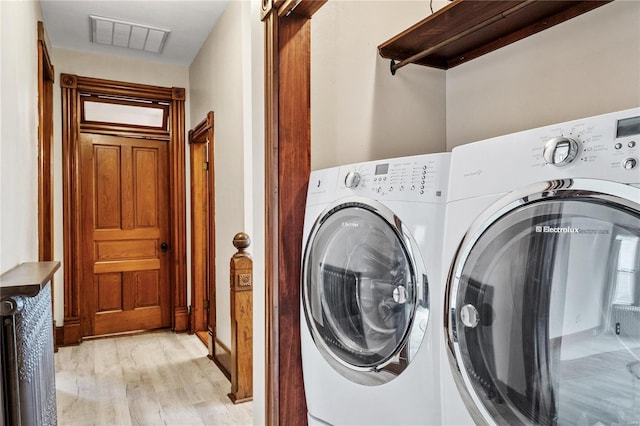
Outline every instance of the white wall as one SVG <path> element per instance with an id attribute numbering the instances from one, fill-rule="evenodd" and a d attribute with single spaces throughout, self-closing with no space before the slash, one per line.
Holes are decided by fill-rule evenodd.
<path id="1" fill-rule="evenodd" d="M 20 263 L 38 260 L 38 204 L 37 200 L 38 186 L 38 148 L 37 21 L 43 19 L 39 3 L 31 1 L 14 2 L 0 1 L 0 51 L 1 55 L 0 72 L 0 135 L 0 273 L 5 272 Z"/>
<path id="2" fill-rule="evenodd" d="M 265 166 L 264 137 L 264 93 L 265 89 L 264 64 L 264 24 L 260 21 L 261 7 L 261 0 L 251 0 L 247 20 L 243 20 L 243 34 L 251 33 L 251 100 L 252 112 L 250 118 L 252 125 L 252 146 L 251 163 L 247 166 L 252 169 L 253 173 L 252 209 L 253 231 L 251 235 L 253 242 L 250 248 L 254 261 L 253 322 L 253 351 L 254 355 L 253 378 L 253 403 L 254 425 L 266 425 L 265 410 L 265 347 L 265 261 L 265 224 L 264 220 L 265 204 L 264 190 L 265 186 L 264 172 Z"/>
<path id="3" fill-rule="evenodd" d="M 264 37 L 264 29 L 260 19 L 261 0 L 242 1 L 236 0 L 230 2 L 190 67 L 191 122 L 195 125 L 203 119 L 208 111 L 214 111 L 216 203 L 216 322 L 218 339 L 227 346 L 231 345 L 230 327 L 229 260 L 235 251 L 231 241 L 237 232 L 246 231 L 253 240 L 249 250 L 254 260 L 253 316 L 254 320 L 254 366 L 253 407 L 255 424 L 265 424 L 264 406 L 265 402 L 264 373 L 265 369 L 264 278 Z"/>
<path id="4" fill-rule="evenodd" d="M 389 69 L 390 61 L 379 56 L 376 47 L 429 14 L 429 2 L 425 1 L 329 1 L 312 17 L 311 44 L 311 124 L 312 135 L 311 164 L 313 169 L 384 158 L 445 151 L 445 127 L 445 71 L 415 66 L 404 67 L 392 76 Z M 442 7 L 446 2 L 434 1 L 434 9 Z"/>
<path id="5" fill-rule="evenodd" d="M 67 73 L 83 76 L 167 87 L 178 87 L 189 88 L 188 66 L 158 63 L 129 58 L 57 48 L 53 47 L 53 55 L 55 59 L 56 77 L 61 73 Z M 58 81 L 58 94 L 60 93 Z"/>
<path id="6" fill-rule="evenodd" d="M 55 259 L 63 260 L 63 229 L 62 190 L 62 123 L 60 77 L 60 73 L 75 74 L 81 76 L 153 85 L 167 87 L 182 87 L 189 90 L 188 70 L 186 66 L 162 64 L 115 56 L 82 52 L 54 47 L 50 53 L 56 73 L 56 82 L 54 86 L 54 215 L 55 228 L 54 233 L 55 238 L 54 247 Z M 55 309 L 54 316 L 58 326 L 63 325 L 64 311 L 63 266 L 55 275 Z M 186 130 L 189 130 L 189 97 L 187 96 L 185 107 Z M 189 197 L 189 176 L 187 172 L 186 192 Z M 188 171 L 189 154 L 187 150 L 186 158 Z M 187 265 L 189 265 L 190 254 L 189 252 Z M 186 277 L 190 282 L 190 273 Z M 190 247 L 189 241 L 186 247 Z"/>
<path id="7" fill-rule="evenodd" d="M 251 167 L 244 167 L 245 136 L 244 109 L 245 83 L 243 72 L 243 63 L 242 2 L 229 2 L 223 14 L 191 65 L 189 70 L 191 106 L 191 120 L 194 125 L 204 119 L 208 111 L 214 111 L 215 215 L 216 239 L 215 243 L 216 269 L 216 336 L 227 348 L 231 346 L 230 321 L 229 259 L 236 252 L 232 242 L 235 234 L 242 231 L 251 234 L 250 224 L 245 222 L 245 180 L 251 183 Z"/>
<path id="8" fill-rule="evenodd" d="M 447 71 L 447 146 L 449 150 L 458 145 L 516 131 L 628 108 L 640 105 L 640 1 L 615 1 L 537 34 Z"/>

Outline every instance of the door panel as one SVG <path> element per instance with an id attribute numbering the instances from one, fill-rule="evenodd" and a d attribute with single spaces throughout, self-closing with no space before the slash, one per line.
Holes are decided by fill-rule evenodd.
<path id="1" fill-rule="evenodd" d="M 110 311 L 122 310 L 122 273 L 107 273 L 98 275 L 96 282 L 97 310 L 101 312 Z"/>
<path id="2" fill-rule="evenodd" d="M 147 258 L 157 256 L 157 241 L 149 239 L 150 240 L 140 239 L 141 240 L 125 241 L 98 241 L 96 244 L 96 261 L 106 261 L 118 259 L 126 259 Z"/>
<path id="3" fill-rule="evenodd" d="M 134 167 L 133 172 L 133 192 L 135 196 L 134 201 L 134 218 L 135 228 L 155 228 L 159 226 L 158 213 L 159 206 L 158 204 L 159 198 L 157 181 L 159 181 L 158 170 L 158 153 L 157 149 L 133 148 L 133 163 Z"/>
<path id="4" fill-rule="evenodd" d="M 88 326 L 84 325 L 84 335 L 98 335 L 170 327 L 169 255 L 161 250 L 162 242 L 169 241 L 168 212 L 168 147 L 167 142 L 81 133 L 81 168 L 83 199 L 82 220 L 86 247 L 92 247 L 84 255 L 81 295 Z"/>
<path id="5" fill-rule="evenodd" d="M 96 146 L 94 149 L 94 159 L 93 164 L 95 187 L 95 229 L 101 229 L 120 228 L 121 224 L 121 203 L 120 190 L 121 186 L 120 179 L 122 172 L 120 168 L 121 151 L 119 146 Z"/>

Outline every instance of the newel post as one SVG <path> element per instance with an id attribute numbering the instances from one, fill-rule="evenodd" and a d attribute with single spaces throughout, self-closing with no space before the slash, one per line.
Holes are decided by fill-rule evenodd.
<path id="1" fill-rule="evenodd" d="M 231 392 L 228 396 L 235 404 L 252 400 L 253 370 L 253 264 L 251 256 L 245 251 L 252 242 L 247 233 L 242 232 L 235 235 L 233 243 L 237 251 L 232 257 L 230 263 L 230 288 L 231 310 Z"/>

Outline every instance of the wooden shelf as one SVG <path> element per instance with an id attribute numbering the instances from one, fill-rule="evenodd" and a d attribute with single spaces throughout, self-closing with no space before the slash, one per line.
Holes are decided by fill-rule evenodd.
<path id="1" fill-rule="evenodd" d="M 399 62 L 396 66 L 403 66 L 412 63 L 443 69 L 449 69 L 565 21 L 608 3 L 613 0 L 565 1 L 551 0 L 502 1 L 454 0 L 455 1 L 389 40 L 378 46 L 379 53 L 383 57 Z"/>
<path id="2" fill-rule="evenodd" d="M 33 297 L 37 295 L 46 285 L 60 266 L 60 261 L 48 261 L 44 262 L 29 262 L 21 264 L 10 270 L 0 275 L 0 299 L 17 296 Z"/>

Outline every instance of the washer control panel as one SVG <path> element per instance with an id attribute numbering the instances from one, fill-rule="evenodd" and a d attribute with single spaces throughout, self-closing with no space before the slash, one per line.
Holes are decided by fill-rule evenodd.
<path id="1" fill-rule="evenodd" d="M 410 200 L 437 201 L 444 200 L 446 196 L 449 165 L 449 153 L 442 154 L 431 154 L 376 161 L 341 167 L 338 185 L 352 195 L 359 195 L 382 199 L 399 200 Z"/>

